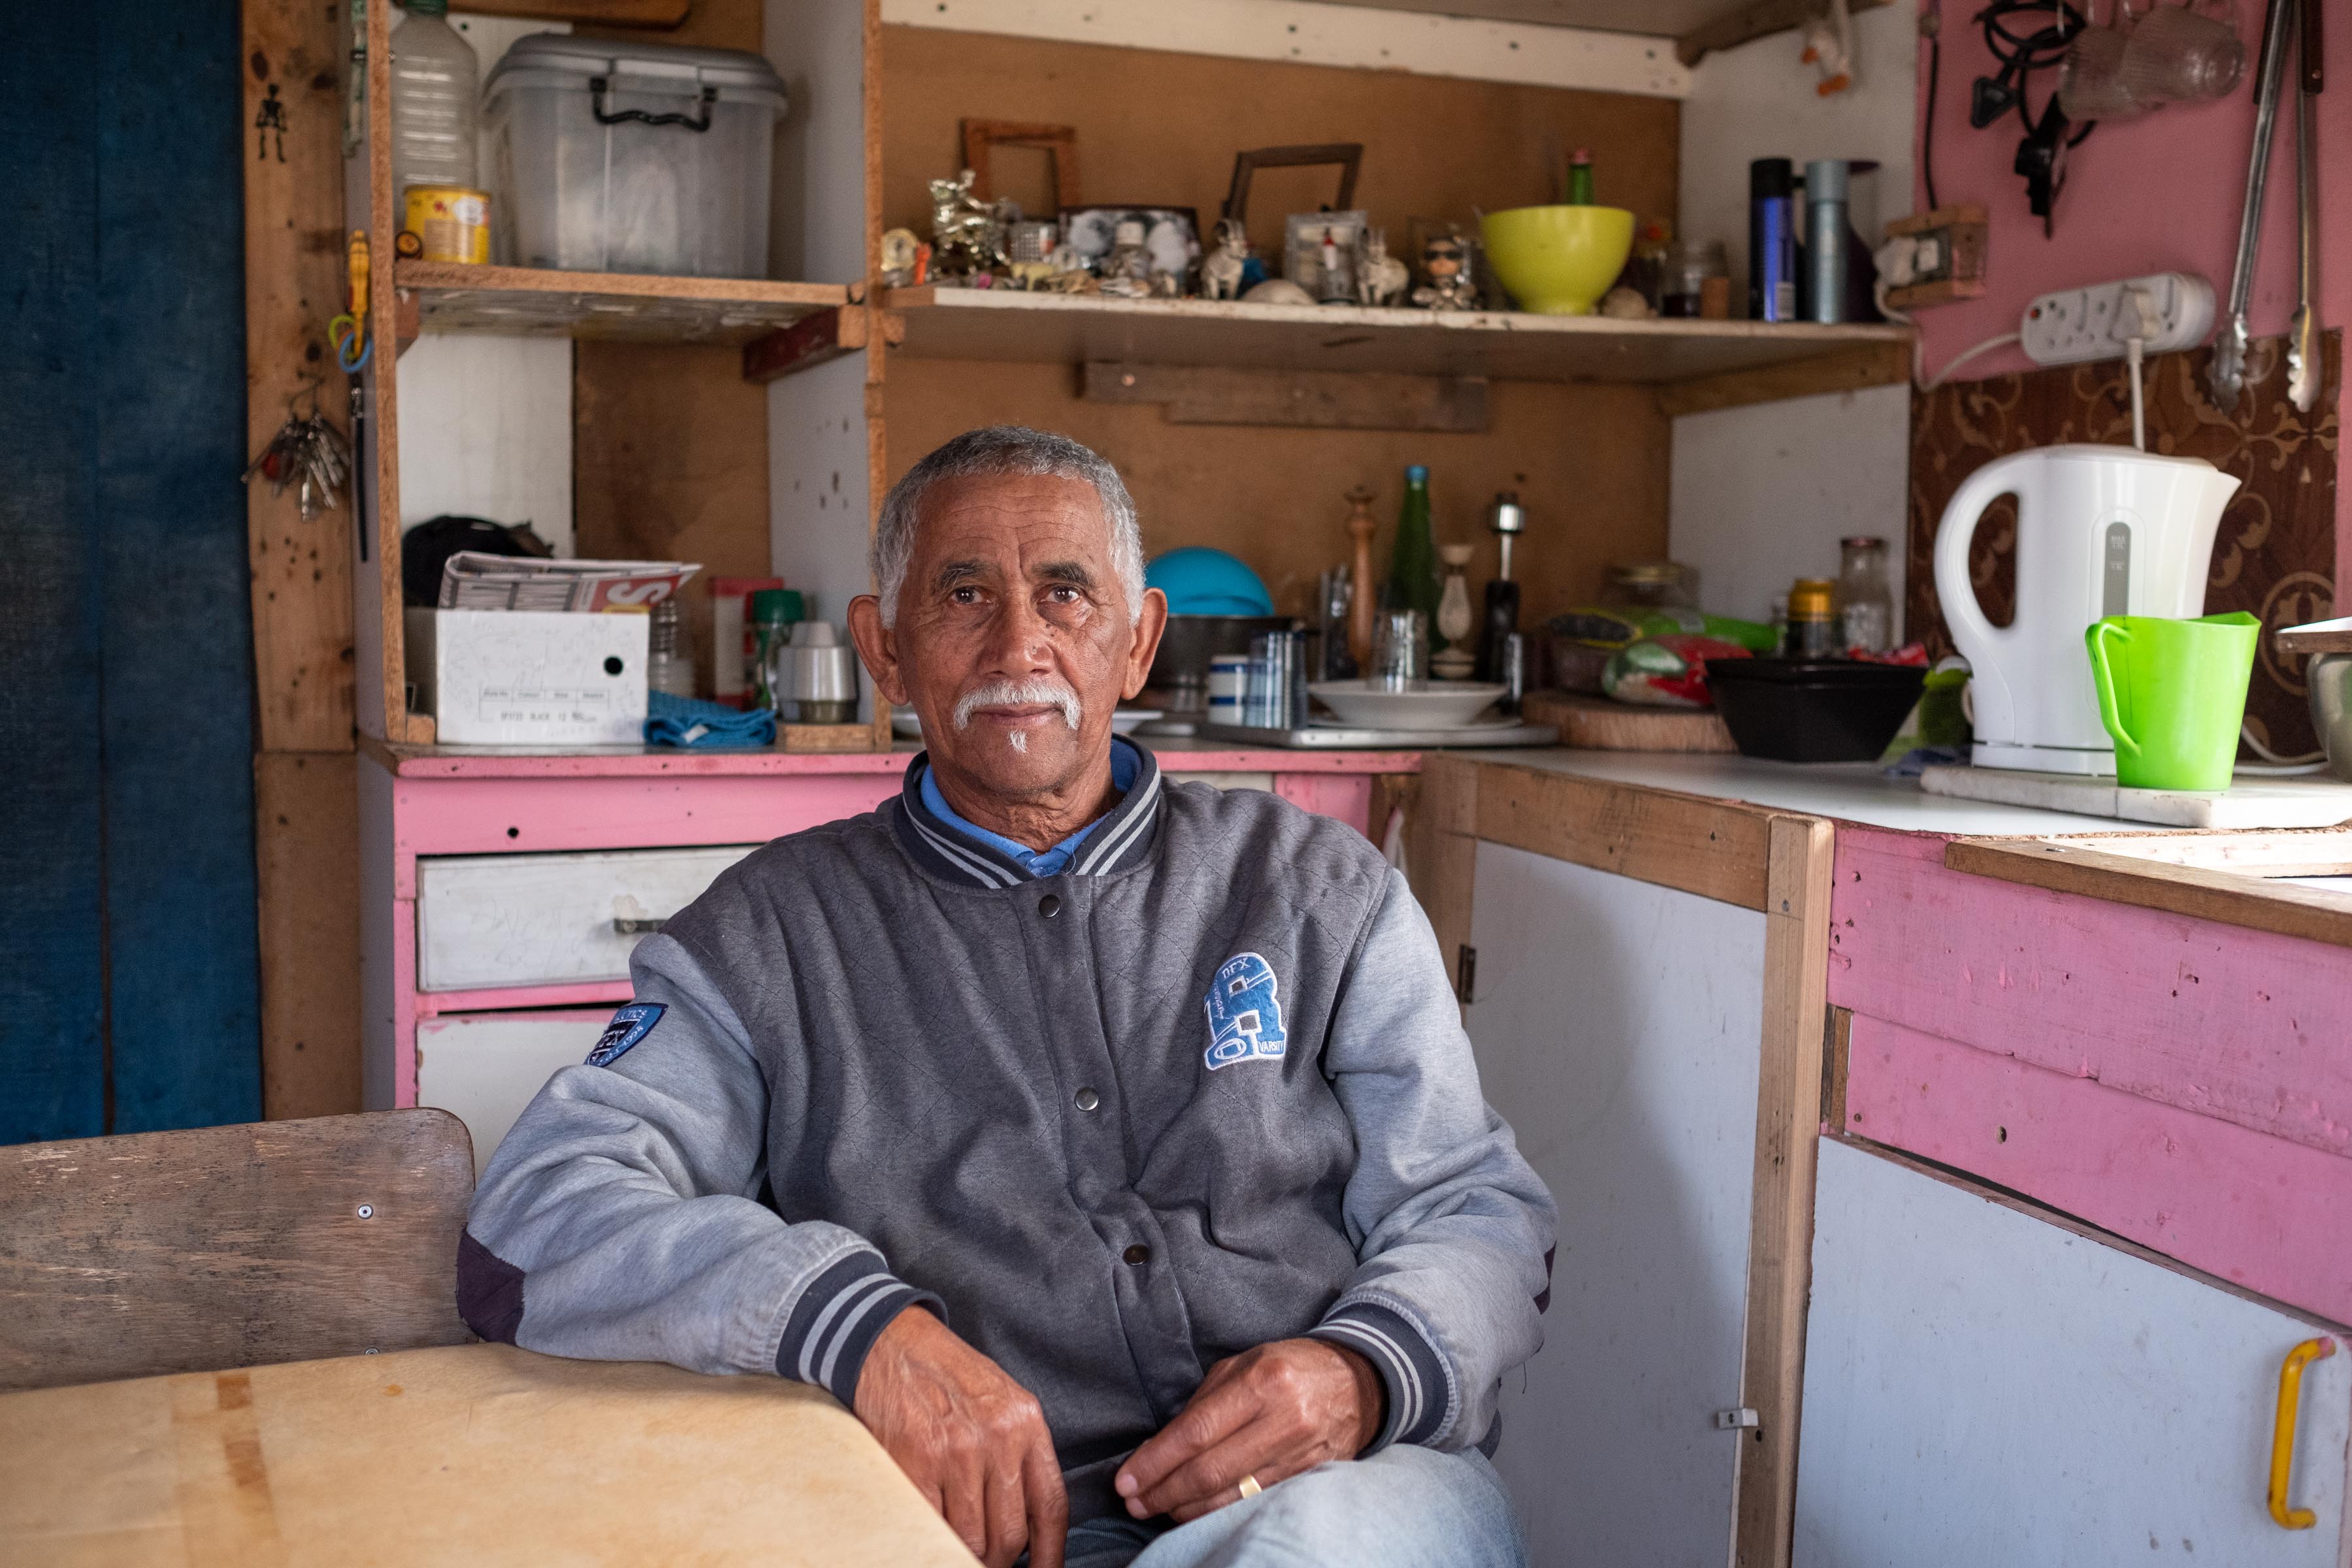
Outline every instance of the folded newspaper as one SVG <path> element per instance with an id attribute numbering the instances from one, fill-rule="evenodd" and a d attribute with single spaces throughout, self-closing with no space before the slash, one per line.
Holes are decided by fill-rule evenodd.
<path id="1" fill-rule="evenodd" d="M 645 611 L 670 597 L 701 567 L 695 563 L 515 557 L 469 551 L 456 552 L 445 563 L 437 604 L 443 609 L 562 612 Z"/>

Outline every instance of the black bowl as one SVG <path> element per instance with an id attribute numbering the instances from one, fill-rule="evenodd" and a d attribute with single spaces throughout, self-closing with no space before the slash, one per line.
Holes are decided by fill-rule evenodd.
<path id="1" fill-rule="evenodd" d="M 1843 660 L 1812 660 L 1762 658 L 1709 661 L 1706 678 L 1717 709 L 1740 752 L 1745 755 L 1801 763 L 1874 761 L 1892 740 L 1924 689 L 1925 668 Z"/>

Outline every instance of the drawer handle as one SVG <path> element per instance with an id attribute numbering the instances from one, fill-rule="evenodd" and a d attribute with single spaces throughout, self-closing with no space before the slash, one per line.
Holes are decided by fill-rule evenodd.
<path id="1" fill-rule="evenodd" d="M 666 924 L 665 918 L 635 918 L 615 917 L 612 922 L 614 932 L 623 936 L 656 934 L 662 931 Z"/>
<path id="2" fill-rule="evenodd" d="M 2281 1370 L 2267 1499 L 2270 1514 L 2277 1524 L 2287 1530 L 2311 1529 L 2318 1522 L 2314 1510 L 2288 1507 L 2289 1478 L 2297 1426 L 2301 1382 L 2307 1363 L 2333 1355 L 2336 1346 L 2330 1338 L 2315 1338 L 2297 1345 L 2285 1355 Z"/>

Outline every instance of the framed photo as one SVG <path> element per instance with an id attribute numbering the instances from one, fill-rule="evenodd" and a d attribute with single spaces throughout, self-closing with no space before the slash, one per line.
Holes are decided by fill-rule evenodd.
<path id="1" fill-rule="evenodd" d="M 1369 216 L 1361 209 L 1291 215 L 1286 221 L 1285 276 L 1321 303 L 1358 303 L 1356 288 L 1359 259 Z"/>
<path id="2" fill-rule="evenodd" d="M 1059 212 L 1062 237 L 1095 271 L 1113 249 L 1118 226 L 1124 221 L 1138 221 L 1146 226 L 1145 243 L 1153 272 L 1187 279 L 1202 255 L 1195 209 L 1187 207 L 1113 205 L 1063 206 Z"/>

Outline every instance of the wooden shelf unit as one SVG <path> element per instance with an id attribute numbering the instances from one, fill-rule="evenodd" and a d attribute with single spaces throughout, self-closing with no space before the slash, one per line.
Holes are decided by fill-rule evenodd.
<path id="1" fill-rule="evenodd" d="M 606 339 L 676 343 L 741 344 L 828 310 L 837 310 L 863 298 L 863 286 L 568 271 L 401 259 L 393 279 L 404 307 L 414 305 L 417 331 Z"/>
<path id="2" fill-rule="evenodd" d="M 1891 349 L 1906 355 L 1912 333 L 1905 327 L 1687 320 L 1626 321 L 1495 311 L 1444 313 L 1419 310 L 1257 304 L 1195 300 L 1147 300 L 927 286 L 887 290 L 881 298 L 897 353 L 918 358 L 1013 362 L 1118 362 L 1317 372 L 1380 372 L 1532 381 L 1667 384 L 1802 364 L 1861 352 L 1883 357 Z"/>

